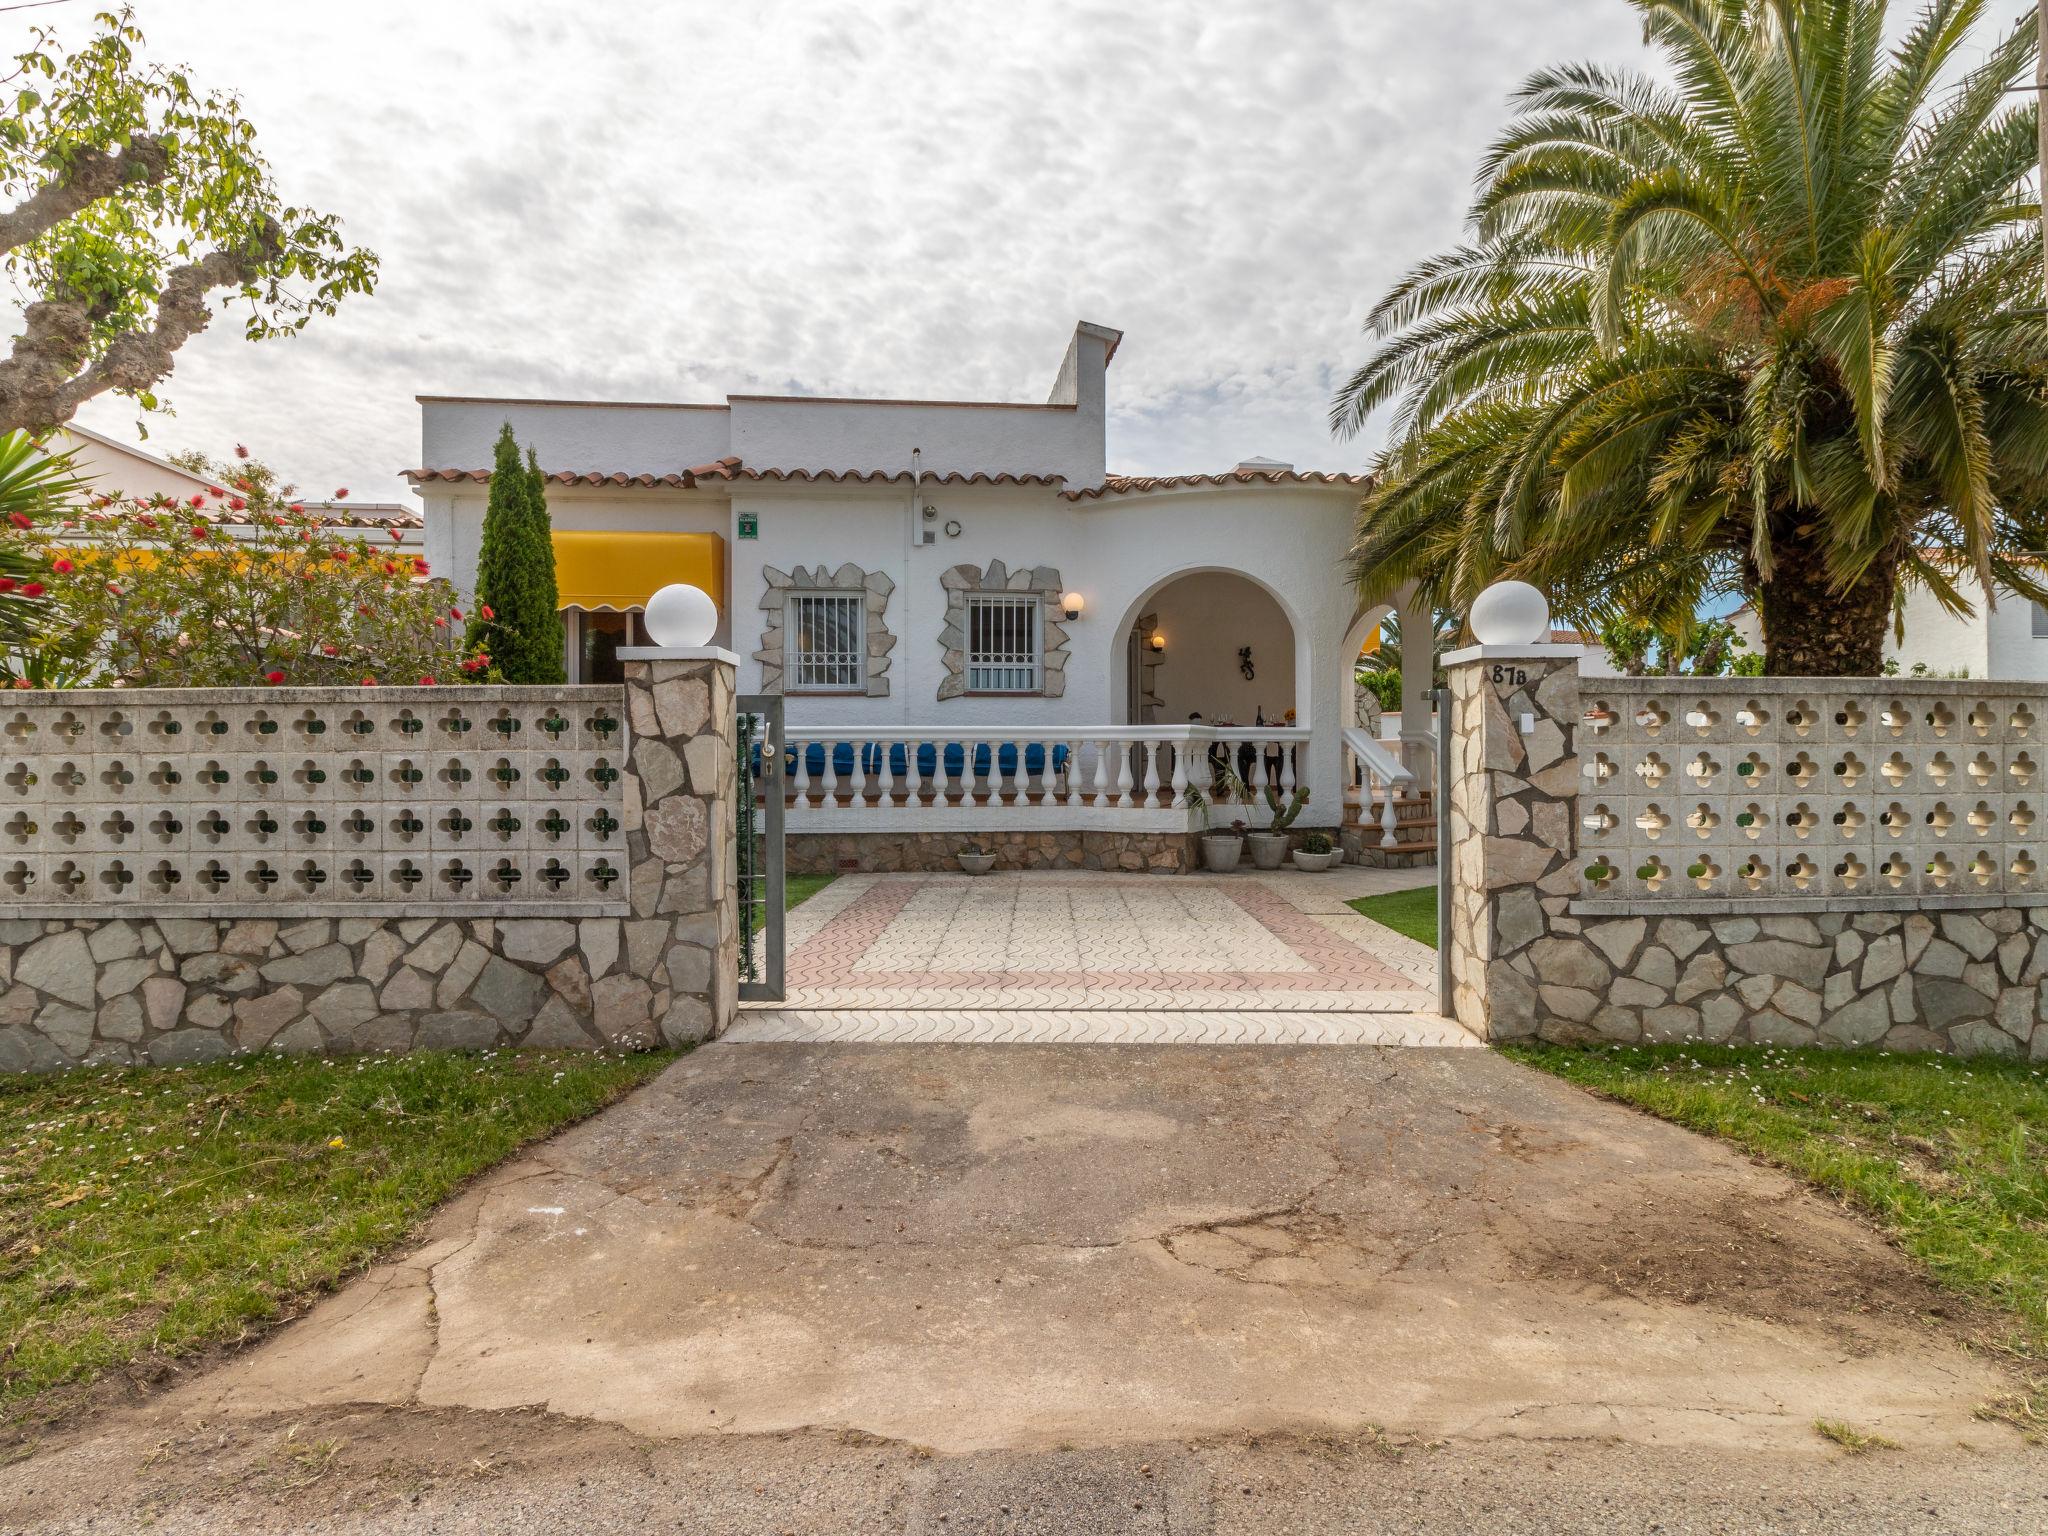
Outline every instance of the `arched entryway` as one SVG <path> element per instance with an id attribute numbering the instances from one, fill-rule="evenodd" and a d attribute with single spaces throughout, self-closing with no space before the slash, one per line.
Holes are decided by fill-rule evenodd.
<path id="1" fill-rule="evenodd" d="M 1298 630 L 1280 600 L 1264 586 L 1238 572 L 1204 568 L 1169 578 L 1135 605 L 1128 622 L 1122 710 L 1128 723 L 1158 725 L 1183 724 L 1195 716 L 1212 725 L 1284 724 L 1307 713 L 1298 691 Z"/>

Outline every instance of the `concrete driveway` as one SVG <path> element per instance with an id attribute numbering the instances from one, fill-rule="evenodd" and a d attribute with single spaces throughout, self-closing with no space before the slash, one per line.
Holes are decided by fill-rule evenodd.
<path id="1" fill-rule="evenodd" d="M 829 1429 L 952 1452 L 1093 1447 L 1244 1433 L 1358 1434 L 1366 1427 L 1453 1441 L 1556 1437 L 1820 1452 L 1812 1421 L 1837 1418 L 1920 1449 L 2007 1436 L 1970 1413 L 2010 1384 L 1959 1343 L 1958 1314 L 1879 1239 L 1794 1183 L 1727 1150 L 1479 1051 L 719 1044 L 698 1051 L 623 1104 L 495 1173 L 443 1213 L 418 1252 L 368 1274 L 252 1354 L 178 1392 L 166 1408 L 210 1423 L 367 1403 L 476 1411 L 530 1406 L 660 1439 Z"/>

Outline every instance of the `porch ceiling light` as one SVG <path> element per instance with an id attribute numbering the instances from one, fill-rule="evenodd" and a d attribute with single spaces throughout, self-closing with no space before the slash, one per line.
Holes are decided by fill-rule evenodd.
<path id="1" fill-rule="evenodd" d="M 1071 621 L 1078 620 L 1085 606 L 1084 596 L 1076 591 L 1069 591 L 1062 597 L 1062 605 L 1066 620 Z"/>

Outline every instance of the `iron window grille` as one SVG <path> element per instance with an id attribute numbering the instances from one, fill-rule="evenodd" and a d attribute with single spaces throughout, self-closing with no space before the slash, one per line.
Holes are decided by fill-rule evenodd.
<path id="1" fill-rule="evenodd" d="M 968 594 L 967 690 L 972 693 L 1037 693 L 1040 689 L 1040 600 L 1035 594 Z"/>
<path id="2" fill-rule="evenodd" d="M 864 594 L 799 594 L 789 597 L 786 619 L 786 670 L 791 690 L 805 692 L 859 692 L 865 687 L 866 638 Z"/>

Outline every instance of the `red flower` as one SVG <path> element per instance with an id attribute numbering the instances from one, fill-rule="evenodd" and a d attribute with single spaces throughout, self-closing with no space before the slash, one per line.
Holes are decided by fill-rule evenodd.
<path id="1" fill-rule="evenodd" d="M 389 536 L 394 543 L 402 543 L 404 535 L 401 529 L 394 527 L 388 530 Z"/>
<path id="2" fill-rule="evenodd" d="M 30 680 L 26 678 L 16 678 L 11 686 L 17 689 L 30 689 L 34 686 Z"/>
<path id="3" fill-rule="evenodd" d="M 493 609 L 487 604 L 481 606 L 480 611 L 482 617 L 486 620 L 494 620 L 495 616 Z"/>
<path id="4" fill-rule="evenodd" d="M 414 568 L 416 573 L 423 576 L 429 574 L 430 569 L 428 561 L 422 557 L 414 557 Z"/>
<path id="5" fill-rule="evenodd" d="M 378 686 L 377 680 L 372 676 L 366 676 L 361 679 L 360 686 L 371 687 Z"/>
<path id="6" fill-rule="evenodd" d="M 238 496 L 229 499 L 229 506 L 231 510 L 239 512 L 246 509 L 246 501 L 242 498 Z"/>
<path id="7" fill-rule="evenodd" d="M 349 494 L 349 490 L 345 487 L 338 489 L 335 493 L 336 500 L 346 499 Z"/>
<path id="8" fill-rule="evenodd" d="M 322 654 L 333 657 L 338 655 L 338 649 L 333 644 L 330 643 L 321 645 Z"/>
<path id="9" fill-rule="evenodd" d="M 302 503 L 293 502 L 289 507 L 289 511 L 295 514 L 303 514 L 305 509 Z"/>
<path id="10" fill-rule="evenodd" d="M 209 529 L 204 525 L 193 525 L 191 529 L 192 536 L 196 539 L 201 540 L 205 540 L 209 535 Z"/>
<path id="11" fill-rule="evenodd" d="M 196 494 L 190 498 L 189 503 L 193 508 L 203 508 L 205 503 L 203 496 Z"/>
<path id="12" fill-rule="evenodd" d="M 207 495 L 217 498 L 224 496 L 225 492 L 221 488 L 210 486 L 207 491 Z"/>
<path id="13" fill-rule="evenodd" d="M 33 519 L 24 513 L 17 511 L 9 515 L 11 523 L 19 529 L 27 529 L 33 527 Z"/>
<path id="14" fill-rule="evenodd" d="M 440 616 L 436 616 L 433 621 L 434 628 L 446 628 L 448 620 Z"/>
<path id="15" fill-rule="evenodd" d="M 40 583 L 31 581 L 21 585 L 19 589 L 22 596 L 28 598 L 36 598 L 44 595 L 45 587 Z"/>
<path id="16" fill-rule="evenodd" d="M 457 607 L 451 607 L 450 612 L 451 618 L 458 621 L 462 620 L 463 616 L 461 610 Z"/>
<path id="17" fill-rule="evenodd" d="M 273 670 L 264 674 L 264 680 L 271 685 L 282 684 L 285 680 L 285 672 L 277 670 Z"/>
<path id="18" fill-rule="evenodd" d="M 420 678 L 420 686 L 437 686 L 435 677 L 428 675 Z"/>
<path id="19" fill-rule="evenodd" d="M 250 455 L 250 450 L 244 445 L 238 443 L 234 447 L 235 456 L 240 459 L 247 459 Z"/>
<path id="20" fill-rule="evenodd" d="M 0 594 L 10 593 L 14 591 L 18 584 L 12 577 L 0 577 Z"/>
<path id="21" fill-rule="evenodd" d="M 157 527 L 156 519 L 148 513 L 143 513 L 138 516 L 138 521 L 141 526 L 153 530 Z"/>
<path id="22" fill-rule="evenodd" d="M 74 563 L 66 558 L 58 558 L 52 562 L 52 570 L 61 575 L 67 575 L 73 572 L 75 568 Z"/>
<path id="23" fill-rule="evenodd" d="M 361 615 L 366 617 L 370 615 L 371 609 L 367 604 L 359 605 L 357 612 Z"/>
<path id="24" fill-rule="evenodd" d="M 387 561 L 383 563 L 384 574 L 393 575 L 397 573 L 397 567 L 394 562 Z"/>
<path id="25" fill-rule="evenodd" d="M 105 589 L 109 595 L 118 597 L 123 595 L 123 590 L 117 583 L 109 582 L 105 585 Z"/>

